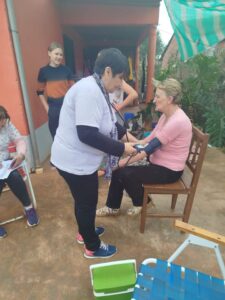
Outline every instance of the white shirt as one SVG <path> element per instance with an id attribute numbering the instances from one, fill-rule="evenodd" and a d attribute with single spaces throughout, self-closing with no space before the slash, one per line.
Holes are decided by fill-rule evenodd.
<path id="1" fill-rule="evenodd" d="M 65 96 L 60 115 L 59 124 L 52 147 L 51 154 L 51 162 L 58 168 L 69 173 L 80 175 L 89 175 L 96 171 L 99 167 L 105 154 L 104 152 L 89 146 L 81 142 L 78 137 L 76 127 L 78 125 L 82 125 L 94 127 L 97 127 L 102 134 L 109 136 L 112 129 L 112 121 L 109 107 L 104 96 L 92 75 L 88 77 L 84 78 L 71 87 Z M 113 121 L 116 122 L 115 116 L 113 112 Z"/>
<path id="2" fill-rule="evenodd" d="M 112 93 L 109 93 L 109 98 L 111 103 L 116 104 L 122 103 L 123 101 L 124 93 L 122 89 L 118 89 L 116 90 Z"/>
<path id="3" fill-rule="evenodd" d="M 22 138 L 19 132 L 15 127 L 10 121 L 7 121 L 5 125 L 1 128 L 0 129 L 0 162 L 1 162 L 9 158 L 9 152 L 8 147 L 10 142 L 14 142 Z M 24 150 L 23 153 L 25 153 L 25 149 L 22 150 Z"/>

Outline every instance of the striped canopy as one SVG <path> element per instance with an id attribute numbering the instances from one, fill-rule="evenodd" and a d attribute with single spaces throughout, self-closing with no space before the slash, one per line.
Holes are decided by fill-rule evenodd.
<path id="1" fill-rule="evenodd" d="M 180 54 L 181 60 L 186 60 L 191 57 L 195 56 L 195 55 L 204 51 L 210 47 L 225 39 L 225 0 L 211 1 L 200 1 L 170 0 L 164 0 L 170 19 L 178 45 L 178 47 Z"/>

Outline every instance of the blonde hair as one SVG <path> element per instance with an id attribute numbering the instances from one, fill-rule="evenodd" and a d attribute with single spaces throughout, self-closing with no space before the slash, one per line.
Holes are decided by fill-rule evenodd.
<path id="1" fill-rule="evenodd" d="M 173 103 L 176 104 L 180 104 L 182 95 L 182 90 L 181 85 L 177 80 L 172 78 L 169 78 L 163 81 L 160 81 L 153 79 L 153 84 L 155 88 L 158 88 L 164 90 L 167 95 L 168 96 L 172 96 L 173 98 Z"/>
<path id="2" fill-rule="evenodd" d="M 58 48 L 62 49 L 63 52 L 63 47 L 60 43 L 56 42 L 53 42 L 49 45 L 48 50 L 50 52 Z"/>

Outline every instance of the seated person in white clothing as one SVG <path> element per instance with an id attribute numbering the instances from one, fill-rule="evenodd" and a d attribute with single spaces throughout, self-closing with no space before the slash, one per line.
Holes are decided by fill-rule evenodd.
<path id="1" fill-rule="evenodd" d="M 110 101 L 114 106 L 116 110 L 121 112 L 124 108 L 128 106 L 133 105 L 134 101 L 138 98 L 138 93 L 127 83 L 123 80 L 122 83 L 121 88 L 116 90 L 114 93 L 109 93 Z M 127 96 L 124 100 L 124 92 Z"/>
<path id="2" fill-rule="evenodd" d="M 2 166 L 3 161 L 8 160 L 10 155 L 8 147 L 9 143 L 13 142 L 16 146 L 17 153 L 14 158 L 12 168 L 16 168 L 22 163 L 25 158 L 26 148 L 26 144 L 19 132 L 15 127 L 10 120 L 10 117 L 6 109 L 2 106 L 0 106 L 0 169 Z M 8 178 L 4 179 L 0 179 L 0 195 L 3 188 L 6 183 L 21 203 L 23 206 L 25 214 L 27 219 L 27 223 L 30 227 L 38 225 L 39 219 L 35 210 L 32 205 L 26 186 L 23 179 L 17 169 L 15 169 L 9 174 Z M 0 238 L 6 237 L 7 233 L 4 227 L 0 227 Z"/>
<path id="3" fill-rule="evenodd" d="M 112 93 L 109 93 L 109 98 L 115 110 L 116 114 L 117 120 L 119 123 L 119 124 L 124 125 L 123 115 L 124 111 L 124 108 L 128 107 L 126 106 L 131 106 L 138 97 L 138 93 L 128 84 L 123 80 L 122 83 L 121 88 Z M 124 92 L 127 96 L 124 100 Z"/>
<path id="4" fill-rule="evenodd" d="M 123 78 L 122 82 L 121 87 L 117 89 L 113 92 L 109 93 L 109 96 L 110 102 L 113 106 L 116 112 L 117 122 L 121 125 L 125 124 L 124 123 L 123 116 L 123 110 L 128 106 L 133 105 L 134 101 L 137 100 L 138 96 L 138 94 L 128 83 L 127 84 Z M 103 50 L 102 50 L 98 53 L 97 57 L 99 57 L 101 54 Z M 125 99 L 124 98 L 124 93 L 127 95 Z M 122 115 L 122 119 L 121 117 Z"/>

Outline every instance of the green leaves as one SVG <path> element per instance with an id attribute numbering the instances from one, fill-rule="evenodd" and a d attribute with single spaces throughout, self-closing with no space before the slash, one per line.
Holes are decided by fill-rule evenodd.
<path id="1" fill-rule="evenodd" d="M 225 53 L 221 53 L 217 56 L 198 55 L 186 62 L 177 61 L 171 60 L 167 69 L 163 70 L 158 74 L 157 79 L 161 80 L 167 77 L 173 77 L 181 81 L 183 93 L 182 102 L 182 107 L 192 120 L 192 122 L 200 127 L 210 135 L 210 142 L 213 146 L 220 147 L 225 147 L 225 67 Z"/>
<path id="2" fill-rule="evenodd" d="M 219 147 L 224 147 L 225 145 L 225 110 L 220 107 L 216 105 L 214 105 L 207 109 L 206 114 L 205 112 L 206 122 L 206 131 L 210 134 L 210 138 L 209 142 L 213 145 Z"/>

